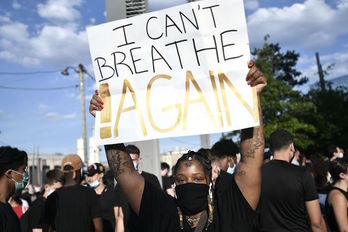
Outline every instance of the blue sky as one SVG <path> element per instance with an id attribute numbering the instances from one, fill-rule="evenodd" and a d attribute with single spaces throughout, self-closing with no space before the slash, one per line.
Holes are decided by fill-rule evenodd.
<path id="1" fill-rule="evenodd" d="M 80 82 L 78 76 L 72 69 L 69 76 L 64 76 L 59 73 L 67 66 L 77 67 L 80 62 L 93 75 L 85 27 L 105 23 L 105 1 L 69 0 L 46 0 L 42 1 L 22 0 L 0 0 L 0 145 L 12 145 L 31 152 L 34 144 L 40 147 L 40 153 L 76 153 L 76 139 L 81 136 L 81 117 L 79 89 L 74 87 Z M 348 28 L 346 24 L 348 20 L 348 0 L 298 0 L 294 1 L 282 0 L 245 0 L 249 37 L 252 48 L 261 46 L 265 34 L 271 34 L 271 41 L 279 42 L 283 49 L 295 50 L 300 53 L 301 57 L 297 68 L 310 79 L 310 83 L 316 82 L 317 78 L 314 52 L 320 52 L 324 68 L 331 63 L 335 63 L 334 69 L 330 73 L 329 78 L 337 77 L 348 73 Z M 160 140 L 160 146 L 162 152 L 175 147 L 199 148 L 199 137 L 194 137 L 171 138 Z M 149 10 L 153 11 L 184 3 L 184 0 L 149 0 Z M 86 93 L 86 107 L 96 86 L 93 80 L 86 75 L 85 79 Z M 88 135 L 92 135 L 93 119 L 87 114 Z M 21 90 L 12 90 L 4 87 L 29 88 L 39 88 L 35 91 Z M 10 75 L 5 73 L 16 73 L 18 72 L 37 73 L 31 75 Z M 63 89 L 42 91 L 40 88 L 58 88 Z M 212 135 L 212 142 L 216 141 L 220 135 Z M 53 71 L 47 74 L 37 72 Z"/>

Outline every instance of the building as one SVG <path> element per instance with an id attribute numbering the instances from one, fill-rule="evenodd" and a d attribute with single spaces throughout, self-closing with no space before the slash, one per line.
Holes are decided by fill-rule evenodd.
<path id="1" fill-rule="evenodd" d="M 127 0 L 125 1 L 126 7 L 126 16 L 127 18 L 135 16 L 140 14 L 145 13 L 148 11 L 148 1 L 146 0 Z"/>
<path id="2" fill-rule="evenodd" d="M 117 0 L 119 1 L 111 0 L 105 0 L 106 4 L 106 12 L 107 22 L 121 19 L 128 18 L 144 13 L 148 12 L 148 0 Z"/>
<path id="3" fill-rule="evenodd" d="M 98 162 L 100 162 L 100 149 L 98 145 L 97 145 L 94 137 L 90 137 L 89 140 L 89 158 L 87 164 L 92 164 Z M 79 155 L 83 162 L 85 162 L 84 158 L 83 147 L 83 142 L 82 138 L 81 138 L 77 140 L 77 155 Z"/>
<path id="4" fill-rule="evenodd" d="M 161 162 L 165 162 L 168 163 L 171 168 L 177 163 L 177 161 L 181 156 L 189 151 L 189 149 L 185 148 L 181 148 L 177 147 L 173 150 L 171 150 L 167 152 L 166 153 L 161 155 L 160 160 Z"/>
<path id="5" fill-rule="evenodd" d="M 60 169 L 61 167 L 61 163 L 64 156 L 63 154 L 57 153 L 55 154 L 44 154 L 40 155 L 36 154 L 28 154 L 28 166 L 30 181 L 31 184 L 42 186 L 44 182 L 44 177 L 48 170 L 55 169 Z"/>

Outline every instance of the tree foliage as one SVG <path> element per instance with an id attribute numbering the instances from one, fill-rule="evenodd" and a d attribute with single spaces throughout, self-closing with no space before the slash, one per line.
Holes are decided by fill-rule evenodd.
<path id="1" fill-rule="evenodd" d="M 296 65 L 300 55 L 294 51 L 290 51 L 282 52 L 280 45 L 277 43 L 268 43 L 269 36 L 265 36 L 263 48 L 255 48 L 252 52 L 256 65 L 263 73 L 267 78 L 268 84 L 261 96 L 265 135 L 267 141 L 271 133 L 277 129 L 284 129 L 290 132 L 294 137 L 295 147 L 311 152 L 324 152 L 330 144 L 335 144 L 344 148 L 348 147 L 348 94 L 346 89 L 341 88 L 335 89 L 331 88 L 330 83 L 326 83 L 327 89 L 323 92 L 318 86 L 311 89 L 306 95 L 297 89 L 309 80 L 296 69 Z M 238 135 L 237 131 L 224 136 L 225 138 Z M 328 75 L 325 71 L 323 75 Z M 332 68 L 333 64 L 328 67 Z"/>
<path id="2" fill-rule="evenodd" d="M 266 36 L 264 44 L 262 48 L 255 48 L 252 53 L 255 57 L 255 61 L 257 66 L 267 78 L 268 84 L 261 97 L 261 103 L 263 112 L 264 126 L 266 139 L 268 139 L 271 133 L 275 130 L 281 128 L 287 130 L 293 135 L 296 146 L 302 149 L 306 149 L 308 146 L 313 145 L 315 141 L 311 137 L 307 136 L 316 132 L 316 128 L 305 120 L 313 110 L 314 104 L 304 97 L 300 91 L 294 89 L 295 86 L 300 86 L 307 82 L 307 78 L 300 76 L 303 74 L 295 69 L 299 56 L 299 54 L 294 51 L 287 51 L 283 53 L 279 44 L 278 43 L 274 44 L 268 42 L 268 36 Z"/>
<path id="3" fill-rule="evenodd" d="M 325 152 L 327 147 L 331 145 L 339 146 L 344 148 L 348 148 L 348 94 L 347 89 L 340 87 L 333 89 L 330 84 L 331 83 L 326 82 L 326 90 L 323 91 L 317 86 L 311 89 L 306 96 L 309 101 L 313 102 L 314 108 L 311 115 L 306 119 L 317 128 L 317 133 L 312 134 L 311 136 L 316 143 L 312 145 L 307 150 L 314 151 L 321 151 Z"/>

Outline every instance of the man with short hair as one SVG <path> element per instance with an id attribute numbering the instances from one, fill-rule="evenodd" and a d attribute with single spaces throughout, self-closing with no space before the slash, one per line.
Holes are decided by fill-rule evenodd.
<path id="1" fill-rule="evenodd" d="M 326 227 L 321 213 L 318 199 L 318 195 L 315 186 L 314 181 L 310 173 L 301 167 L 291 164 L 290 161 L 293 158 L 295 150 L 292 135 L 284 130 L 277 130 L 271 134 L 269 141 L 270 145 L 270 149 L 273 154 L 274 159 L 263 165 L 262 170 L 260 217 L 260 231 L 326 231 Z"/>
<path id="2" fill-rule="evenodd" d="M 64 185 L 64 174 L 60 170 L 54 169 L 48 171 L 45 176 L 44 185 L 44 191 L 43 195 L 38 197 L 32 204 L 26 213 L 20 219 L 22 227 L 22 231 L 39 232 L 43 230 L 44 226 L 43 218 L 44 218 L 45 203 L 48 196 L 56 190 L 60 188 Z M 26 228 L 26 230 L 23 229 Z"/>
<path id="3" fill-rule="evenodd" d="M 161 162 L 161 167 L 162 185 L 162 189 L 167 193 L 170 195 L 174 196 L 174 188 L 173 190 L 174 179 L 173 177 L 168 175 L 170 167 L 168 163 L 164 162 Z"/>
<path id="4" fill-rule="evenodd" d="M 239 153 L 239 149 L 237 145 L 230 139 L 224 139 L 217 142 L 213 145 L 211 149 L 212 151 L 212 155 L 219 164 L 219 168 L 224 171 L 230 174 L 233 174 L 235 169 L 237 165 L 237 154 Z"/>
<path id="5" fill-rule="evenodd" d="M 338 146 L 331 144 L 327 149 L 327 154 L 330 161 L 332 161 L 338 158 L 342 158 L 344 157 L 344 153 L 343 152 Z"/>
<path id="6" fill-rule="evenodd" d="M 22 191 L 28 183 L 29 179 L 27 168 L 27 164 L 28 158 L 26 152 L 18 150 L 17 148 L 13 148 L 9 146 L 1 146 L 0 149 L 0 231 L 4 231 L 19 232 L 21 231 L 19 219 L 8 202 L 9 198 L 16 192 Z"/>
<path id="7" fill-rule="evenodd" d="M 64 186 L 53 193 L 47 198 L 45 209 L 45 224 L 49 226 L 50 231 L 56 230 L 58 232 L 69 232 L 82 231 L 86 232 L 90 231 L 94 231 L 98 232 L 103 231 L 101 215 L 97 195 L 93 189 L 80 185 L 82 178 L 82 159 L 77 155 L 67 155 L 62 161 L 61 169 L 64 174 L 65 180 Z"/>
<path id="8" fill-rule="evenodd" d="M 139 148 L 134 145 L 131 144 L 126 146 L 126 149 L 130 156 L 132 160 L 135 170 L 137 170 L 139 174 L 141 174 L 144 178 L 144 179 L 148 181 L 154 186 L 160 189 L 161 189 L 161 186 L 159 181 L 157 177 L 154 175 L 150 173 L 144 171 L 139 168 L 139 167 L 141 160 L 140 156 L 140 152 Z"/>

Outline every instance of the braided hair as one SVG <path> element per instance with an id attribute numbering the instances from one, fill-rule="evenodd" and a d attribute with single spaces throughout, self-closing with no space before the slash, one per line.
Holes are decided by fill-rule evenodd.
<path id="1" fill-rule="evenodd" d="M 27 164 L 28 158 L 27 153 L 24 151 L 18 150 L 17 148 L 13 148 L 9 146 L 1 146 L 0 149 L 0 178 L 7 170 L 11 169 L 16 170 L 21 166 Z"/>
<path id="2" fill-rule="evenodd" d="M 187 153 L 182 155 L 179 159 L 174 167 L 173 171 L 173 175 L 176 176 L 176 175 L 181 163 L 185 161 L 194 161 L 192 160 L 198 161 L 198 163 L 202 166 L 206 179 L 210 181 L 211 182 L 212 175 L 211 172 L 212 168 L 211 166 L 211 162 L 208 157 L 208 156 L 200 152 L 201 151 L 196 152 L 192 151 L 188 151 Z"/>

